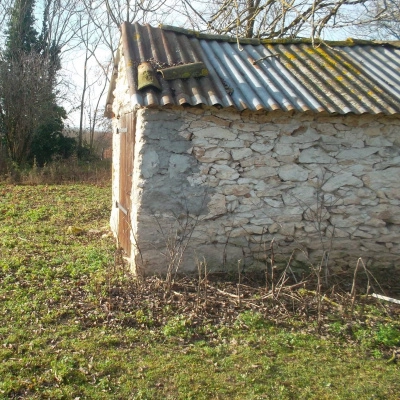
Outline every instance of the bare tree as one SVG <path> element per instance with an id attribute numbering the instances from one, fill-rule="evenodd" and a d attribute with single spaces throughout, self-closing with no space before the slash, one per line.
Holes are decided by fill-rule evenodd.
<path id="1" fill-rule="evenodd" d="M 98 125 L 102 128 L 109 128 L 109 125 L 105 123 L 104 118 L 104 109 L 102 106 L 104 101 L 103 96 L 107 88 L 109 82 L 108 78 L 110 69 L 112 64 L 108 62 L 103 65 L 99 65 L 97 69 L 97 74 L 98 80 L 94 82 L 94 84 L 91 89 L 92 89 L 95 84 L 99 90 L 89 90 L 89 107 L 87 111 L 88 115 L 89 127 L 89 148 L 92 152 L 94 148 L 94 140 L 96 132 Z"/>
<path id="2" fill-rule="evenodd" d="M 373 22 L 362 27 L 361 31 L 359 30 L 355 33 L 359 35 L 362 34 L 368 38 L 372 39 L 391 40 L 400 40 L 400 0 L 376 0 L 372 6 L 368 11 L 368 18 L 379 16 Z"/>
<path id="3" fill-rule="evenodd" d="M 191 25 L 196 30 L 213 32 L 219 34 L 236 35 L 242 37 L 278 38 L 303 36 L 312 37 L 321 37 L 326 30 L 342 29 L 357 24 L 368 24 L 383 19 L 387 14 L 387 7 L 377 13 L 369 12 L 376 1 L 372 0 L 217 0 L 212 3 L 205 0 L 199 0 L 195 2 L 188 0 L 181 0 L 179 11 L 185 18 L 185 24 Z M 387 0 L 382 0 L 383 5 Z"/>
<path id="4" fill-rule="evenodd" d="M 11 5 L 11 0 L 0 0 L 0 26 L 4 26 L 4 22 L 6 21 L 10 13 Z"/>
<path id="5" fill-rule="evenodd" d="M 0 91 L 1 95 L 0 108 L 0 130 L 4 135 L 10 158 L 19 165 L 25 163 L 36 130 L 51 114 L 51 106 L 54 102 L 53 83 L 47 77 L 49 59 L 33 51 L 28 53 L 24 52 L 14 53 L 12 58 L 1 56 L 0 61 Z"/>
<path id="6" fill-rule="evenodd" d="M 167 0 L 146 0 L 142 1 L 124 0 L 116 0 L 112 2 L 108 0 L 84 0 L 79 2 L 82 10 L 75 9 L 74 19 L 76 23 L 75 37 L 71 42 L 77 43 L 76 51 L 82 63 L 79 73 L 81 81 L 76 84 L 79 91 L 74 97 L 76 104 L 75 108 L 79 109 L 78 148 L 82 152 L 84 145 L 88 145 L 90 151 L 93 147 L 93 140 L 99 118 L 102 99 L 109 81 L 109 72 L 114 63 L 114 58 L 120 37 L 120 26 L 122 22 L 127 21 L 154 22 L 158 16 L 162 16 L 159 11 Z M 85 132 L 89 132 L 89 143 L 84 143 Z"/>

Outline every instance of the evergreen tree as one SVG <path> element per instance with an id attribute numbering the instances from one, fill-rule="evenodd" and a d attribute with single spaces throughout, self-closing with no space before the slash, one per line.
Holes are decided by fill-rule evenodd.
<path id="1" fill-rule="evenodd" d="M 34 25 L 35 21 L 33 13 L 35 4 L 35 0 L 15 0 L 11 15 L 6 32 L 7 37 L 6 44 L 6 54 L 8 57 L 12 57 L 18 52 L 28 53 L 36 47 L 38 41 L 37 37 L 38 35 Z"/>
<path id="2" fill-rule="evenodd" d="M 42 31 L 39 36 L 35 28 L 34 8 L 35 0 L 15 0 L 11 15 L 6 32 L 6 44 L 0 59 L 0 130 L 5 138 L 9 156 L 13 162 L 19 165 L 37 160 L 40 165 L 51 160 L 53 155 L 58 154 L 65 156 L 69 154 L 73 144 L 69 139 L 64 137 L 62 133 L 65 110 L 57 105 L 55 92 L 57 72 L 61 68 L 60 57 L 60 49 L 53 43 L 49 43 L 49 36 L 47 20 L 47 7 L 44 14 Z"/>

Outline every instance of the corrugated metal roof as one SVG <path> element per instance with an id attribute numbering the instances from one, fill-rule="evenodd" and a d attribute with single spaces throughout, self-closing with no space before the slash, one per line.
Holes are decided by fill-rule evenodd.
<path id="1" fill-rule="evenodd" d="M 168 26 L 156 28 L 146 25 L 124 23 L 122 27 L 123 52 L 128 70 L 128 81 L 133 104 L 142 106 L 175 105 L 200 105 L 233 107 L 239 110 L 289 110 L 337 113 L 344 114 L 348 113 L 395 114 L 400 112 L 400 50 L 397 42 L 390 43 L 359 41 L 312 43 L 308 40 L 246 40 L 239 42 L 234 38 L 207 35 Z M 196 62 L 204 62 L 209 72 L 208 76 L 197 78 L 166 80 L 157 74 L 161 90 L 155 88 L 137 89 L 137 66 L 143 62 L 150 62 L 155 69 Z M 112 103 L 113 81 L 109 93 L 108 104 Z"/>

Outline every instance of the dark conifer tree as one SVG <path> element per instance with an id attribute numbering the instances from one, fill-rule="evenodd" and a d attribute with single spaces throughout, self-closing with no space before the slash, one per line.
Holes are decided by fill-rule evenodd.
<path id="1" fill-rule="evenodd" d="M 45 6 L 42 30 L 40 34 L 36 31 L 34 14 L 35 0 L 15 0 L 11 15 L 6 32 L 6 43 L 0 58 L 0 131 L 4 136 L 10 159 L 19 165 L 36 161 L 40 166 L 51 160 L 54 155 L 69 156 L 74 146 L 74 141 L 64 137 L 62 133 L 65 110 L 57 105 L 56 96 L 57 72 L 61 68 L 60 57 L 60 50 L 54 43 L 50 43 L 48 30 L 47 15 L 48 10 Z"/>

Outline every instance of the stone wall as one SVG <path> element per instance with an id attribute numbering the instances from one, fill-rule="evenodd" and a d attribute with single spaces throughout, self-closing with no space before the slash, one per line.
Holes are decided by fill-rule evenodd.
<path id="1" fill-rule="evenodd" d="M 137 116 L 133 201 L 135 209 L 132 224 L 135 228 L 132 239 L 136 246 L 134 262 L 147 273 L 165 272 L 167 265 L 185 249 L 181 270 L 196 270 L 196 260 L 206 259 L 210 268 L 223 269 L 240 262 L 246 266 L 264 264 L 269 254 L 270 242 L 274 240 L 276 261 L 286 263 L 292 255 L 294 267 L 320 262 L 324 254 L 329 256 L 329 266 L 333 270 L 355 266 L 358 256 L 371 266 L 390 268 L 400 264 L 400 119 L 396 117 L 363 115 L 336 116 L 274 112 L 265 115 L 224 110 L 193 108 L 160 109 L 138 109 Z"/>

